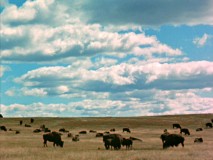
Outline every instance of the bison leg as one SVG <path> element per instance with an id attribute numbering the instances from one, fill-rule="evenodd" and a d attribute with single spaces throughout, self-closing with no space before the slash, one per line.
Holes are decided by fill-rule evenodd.
<path id="1" fill-rule="evenodd" d="M 46 146 L 47 148 L 47 141 L 45 141 L 43 143 L 45 148 Z"/>
<path id="2" fill-rule="evenodd" d="M 182 144 L 182 147 L 184 147 L 184 142 L 180 143 Z"/>

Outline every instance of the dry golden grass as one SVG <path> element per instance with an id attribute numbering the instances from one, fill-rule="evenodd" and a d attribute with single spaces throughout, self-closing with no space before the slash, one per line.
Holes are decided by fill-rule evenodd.
<path id="1" fill-rule="evenodd" d="M 24 127 L 24 124 L 30 122 L 30 118 L 6 118 L 0 119 L 0 125 L 5 125 L 8 129 L 19 130 L 21 134 L 17 134 L 13 131 L 0 131 L 0 160 L 41 160 L 45 159 L 54 160 L 102 160 L 175 160 L 213 160 L 213 135 L 212 137 L 213 129 L 205 129 L 205 123 L 210 121 L 213 117 L 212 113 L 205 115 L 190 115 L 168 116 L 140 117 L 134 117 L 114 118 L 110 117 L 102 118 L 41 118 L 37 117 L 31 128 Z M 99 132 L 109 131 L 111 128 L 115 128 L 117 133 L 121 134 L 125 137 L 133 136 L 142 139 L 142 143 L 138 141 L 134 141 L 132 150 L 127 150 L 123 147 L 119 150 L 105 150 L 102 140 L 102 138 L 96 138 L 94 133 L 89 133 L 85 135 L 80 135 L 80 142 L 72 142 L 71 138 L 67 138 L 67 132 L 61 136 L 65 143 L 64 148 L 57 147 L 53 148 L 52 143 L 48 143 L 48 147 L 44 148 L 43 145 L 42 133 L 33 133 L 34 129 L 38 128 L 43 124 L 52 130 L 58 131 L 60 128 L 64 128 L 68 130 L 73 134 L 78 134 L 79 131 L 84 130 L 88 131 L 91 130 L 95 130 Z M 189 128 L 191 135 L 189 136 L 185 136 L 185 146 L 183 149 L 181 146 L 167 149 L 165 150 L 162 149 L 162 143 L 159 137 L 163 132 L 166 127 L 170 133 L 179 133 L 179 129 L 172 129 L 172 123 L 179 123 L 184 127 Z M 204 139 L 204 143 L 198 144 L 194 144 L 194 138 L 201 137 Z M 129 127 L 133 133 L 122 133 L 122 127 Z M 205 130 L 197 133 L 195 129 L 201 127 Z M 19 126 L 19 119 L 24 121 L 23 126 Z"/>

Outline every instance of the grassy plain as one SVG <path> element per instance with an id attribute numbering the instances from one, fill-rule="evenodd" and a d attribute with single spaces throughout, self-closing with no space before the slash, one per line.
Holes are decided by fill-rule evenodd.
<path id="1" fill-rule="evenodd" d="M 0 119 L 0 125 L 5 125 L 8 129 L 19 130 L 21 134 L 15 134 L 15 131 L 0 131 L 0 159 L 3 160 L 77 160 L 213 160 L 213 129 L 205 129 L 205 123 L 209 122 L 213 118 L 213 114 L 203 114 L 199 115 L 185 115 L 163 116 L 139 117 L 126 117 L 118 118 L 111 117 L 97 118 L 93 117 L 87 118 L 48 118 L 34 117 L 35 121 L 30 128 L 23 127 L 25 123 L 30 124 L 30 118 L 6 118 Z M 33 133 L 34 129 L 38 128 L 43 124 L 44 124 L 53 131 L 57 131 L 61 128 L 64 128 L 68 130 L 73 134 L 78 134 L 79 131 L 86 130 L 86 131 L 93 130 L 100 132 L 108 131 L 112 128 L 116 128 L 116 132 L 126 137 L 130 137 L 131 136 L 139 138 L 144 142 L 134 141 L 132 150 L 127 150 L 123 147 L 119 150 L 105 150 L 103 143 L 102 138 L 96 138 L 94 133 L 89 133 L 85 135 L 80 135 L 80 142 L 73 142 L 72 139 L 67 137 L 67 133 L 62 134 L 62 139 L 64 142 L 64 148 L 57 147 L 53 148 L 52 143 L 48 142 L 48 147 L 44 148 L 43 145 L 42 133 Z M 179 129 L 172 129 L 172 123 L 179 123 L 190 130 L 191 134 L 190 136 L 185 136 L 185 147 L 180 146 L 163 150 L 162 147 L 162 143 L 159 137 L 165 128 L 171 133 L 179 133 Z M 201 136 L 204 140 L 204 143 L 198 144 L 194 144 L 194 139 Z M 130 133 L 122 133 L 122 127 L 129 127 L 132 132 Z M 204 130 L 200 132 L 196 132 L 195 129 L 200 127 L 204 128 Z M 23 125 L 19 126 L 19 120 L 23 120 Z"/>

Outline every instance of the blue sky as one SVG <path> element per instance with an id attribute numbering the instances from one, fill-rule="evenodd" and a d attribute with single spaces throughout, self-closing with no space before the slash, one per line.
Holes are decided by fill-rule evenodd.
<path id="1" fill-rule="evenodd" d="M 89 116 L 136 116 L 182 114 L 213 113 L 213 9 L 213 2 L 209 0 L 202 1 L 198 0 L 173 0 L 169 1 L 161 0 L 104 0 L 100 1 L 94 0 L 63 0 L 59 1 L 53 0 L 36 0 L 30 1 L 0 0 L 1 20 L 1 65 L 0 69 L 1 87 L 1 113 L 5 116 L 11 117 L 44 116 L 80 117 Z"/>

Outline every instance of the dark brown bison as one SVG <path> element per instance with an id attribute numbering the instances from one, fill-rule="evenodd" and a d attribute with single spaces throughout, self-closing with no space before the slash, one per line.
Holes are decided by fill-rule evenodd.
<path id="1" fill-rule="evenodd" d="M 131 133 L 130 129 L 128 128 L 123 128 L 123 132 L 126 132 Z"/>
<path id="2" fill-rule="evenodd" d="M 48 128 L 44 128 L 44 132 L 50 132 L 52 131 Z"/>
<path id="3" fill-rule="evenodd" d="M 164 138 L 166 139 L 162 140 L 163 144 L 163 149 L 165 149 L 171 146 L 172 147 L 176 146 L 176 147 L 180 144 L 182 144 L 182 147 L 184 147 L 184 137 L 180 136 L 182 135 L 172 134 L 167 134 L 169 135 L 164 135 L 165 137 Z"/>
<path id="4" fill-rule="evenodd" d="M 203 139 L 201 138 L 195 138 L 194 143 L 203 143 Z"/>
<path id="5" fill-rule="evenodd" d="M 21 121 L 20 119 L 19 124 L 22 125 L 23 123 L 22 119 Z"/>
<path id="6" fill-rule="evenodd" d="M 80 131 L 79 134 L 87 134 L 87 131 Z"/>
<path id="7" fill-rule="evenodd" d="M 119 134 L 105 134 L 107 135 L 103 135 L 103 140 L 105 148 L 108 149 L 111 147 L 111 148 L 113 147 L 115 147 L 113 148 L 117 150 L 121 148 L 121 145 L 123 141 L 123 137 Z"/>
<path id="8" fill-rule="evenodd" d="M 196 131 L 198 132 L 199 131 L 203 131 L 203 129 L 201 128 L 197 128 Z"/>
<path id="9" fill-rule="evenodd" d="M 103 133 L 98 133 L 97 132 L 96 137 L 103 137 Z"/>
<path id="10" fill-rule="evenodd" d="M 186 135 L 190 135 L 189 129 L 185 128 L 181 128 L 180 130 L 180 134 L 184 133 Z"/>
<path id="11" fill-rule="evenodd" d="M 33 123 L 34 121 L 34 119 L 32 117 L 30 120 L 30 123 Z"/>
<path id="12" fill-rule="evenodd" d="M 180 124 L 176 123 L 174 124 L 173 125 L 173 129 L 176 128 L 180 128 L 181 130 L 181 128 Z"/>
<path id="13" fill-rule="evenodd" d="M 64 128 L 62 128 L 58 130 L 60 131 L 58 132 L 70 132 Z"/>
<path id="14" fill-rule="evenodd" d="M 67 136 L 68 137 L 72 138 L 73 137 L 72 133 L 68 133 Z"/>
<path id="15" fill-rule="evenodd" d="M 0 126 L 0 130 L 7 131 L 7 128 L 4 126 Z"/>
<path id="16" fill-rule="evenodd" d="M 41 129 L 36 129 L 32 132 L 37 133 L 38 133 L 42 131 Z"/>
<path id="17" fill-rule="evenodd" d="M 110 129 L 110 132 L 115 132 L 115 128 L 111 128 L 113 129 Z"/>
<path id="18" fill-rule="evenodd" d="M 16 130 L 15 133 L 16 134 L 20 134 L 20 131 Z"/>
<path id="19" fill-rule="evenodd" d="M 96 133 L 98 131 L 92 130 L 88 131 L 91 133 Z"/>
<path id="20" fill-rule="evenodd" d="M 72 141 L 76 142 L 80 140 L 79 137 L 79 135 L 75 135 L 72 139 Z"/>
<path id="21" fill-rule="evenodd" d="M 212 123 L 206 123 L 206 128 L 212 128 Z"/>
<path id="22" fill-rule="evenodd" d="M 160 137 L 162 141 L 163 144 L 166 140 L 166 137 L 170 134 L 168 132 L 164 132 Z"/>
<path id="23" fill-rule="evenodd" d="M 31 125 L 27 124 L 25 124 L 25 127 L 31 127 Z"/>
<path id="24" fill-rule="evenodd" d="M 62 147 L 63 147 L 64 142 L 61 140 L 61 135 L 59 133 L 55 132 L 51 132 L 51 133 L 44 134 L 43 137 L 44 143 L 43 141 L 44 144 L 44 148 L 46 146 L 47 148 L 47 141 L 52 142 L 53 142 L 53 146 L 55 147 L 55 145 Z"/>
<path id="25" fill-rule="evenodd" d="M 133 141 L 132 139 L 128 138 L 123 138 L 122 145 L 122 146 L 126 146 L 126 149 L 132 149 Z"/>

